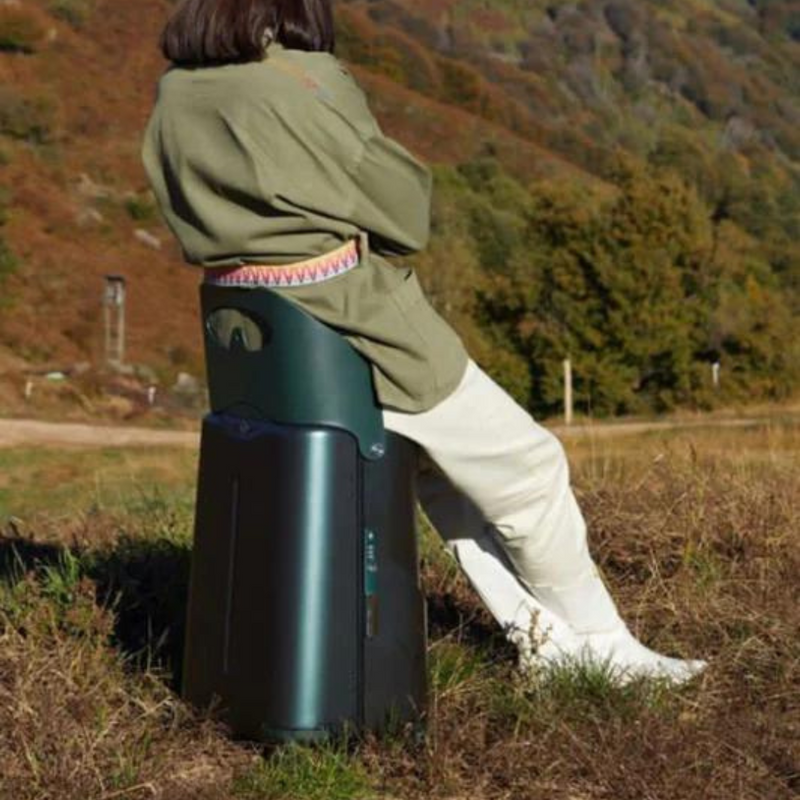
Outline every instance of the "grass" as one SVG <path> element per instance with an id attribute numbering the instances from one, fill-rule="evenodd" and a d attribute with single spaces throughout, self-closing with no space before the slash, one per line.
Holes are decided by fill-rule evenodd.
<path id="1" fill-rule="evenodd" d="M 107 511 L 128 510 L 134 515 L 148 512 L 141 505 L 157 501 L 158 493 L 181 495 L 185 511 L 193 501 L 191 483 L 196 470 L 197 454 L 191 451 L 180 452 L 172 449 L 152 448 L 80 450 L 30 449 L 0 449 L 0 520 L 13 515 L 34 527 L 46 526 L 53 527 L 100 510 Z"/>
<path id="2" fill-rule="evenodd" d="M 313 748 L 291 744 L 278 750 L 268 759 L 258 763 L 235 778 L 232 788 L 232 796 L 257 800 L 287 799 L 296 800 L 352 800 L 369 797 L 373 793 L 368 774 L 363 764 L 349 755 L 346 745 L 336 744 L 325 744 Z"/>
<path id="3" fill-rule="evenodd" d="M 268 749 L 230 740 L 221 726 L 183 704 L 174 690 L 182 652 L 182 626 L 190 549 L 195 461 L 181 451 L 0 451 L 6 490 L 0 516 L 0 660 L 0 743 L 4 753 L 0 797 L 15 800 L 145 798 L 219 800 L 407 798 L 682 800 L 788 800 L 800 793 L 800 608 L 797 603 L 800 568 L 800 428 L 788 422 L 755 430 L 697 430 L 567 442 L 576 493 L 587 517 L 592 546 L 628 622 L 645 643 L 671 654 L 709 658 L 712 666 L 697 682 L 677 690 L 649 680 L 618 687 L 602 667 L 571 666 L 525 677 L 515 672 L 515 654 L 428 527 L 422 535 L 423 573 L 430 623 L 430 703 L 425 734 L 402 728 L 387 737 L 364 736 L 316 747 L 294 745 Z"/>

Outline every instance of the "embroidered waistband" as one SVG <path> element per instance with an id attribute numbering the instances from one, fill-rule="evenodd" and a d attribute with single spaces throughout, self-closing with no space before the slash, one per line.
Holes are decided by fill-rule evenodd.
<path id="1" fill-rule="evenodd" d="M 247 264 L 231 267 L 205 267 L 204 278 L 205 282 L 223 286 L 266 287 L 284 287 L 305 285 L 322 282 L 342 274 L 357 266 L 359 261 L 358 243 L 354 240 L 331 252 L 308 260 L 281 265 Z"/>

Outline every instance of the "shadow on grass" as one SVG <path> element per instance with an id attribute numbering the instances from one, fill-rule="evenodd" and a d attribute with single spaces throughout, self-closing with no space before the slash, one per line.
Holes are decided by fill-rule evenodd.
<path id="1" fill-rule="evenodd" d="M 11 584 L 30 572 L 38 573 L 60 568 L 67 559 L 77 564 L 76 578 L 87 577 L 96 585 L 98 603 L 115 611 L 114 644 L 120 648 L 135 668 L 159 670 L 173 689 L 179 692 L 185 629 L 185 622 L 191 552 L 189 547 L 162 539 L 150 540 L 123 536 L 113 548 L 94 550 L 33 542 L 25 538 L 0 536 L 0 581 Z"/>
<path id="2" fill-rule="evenodd" d="M 76 578 L 87 577 L 96 585 L 98 603 L 113 610 L 115 618 L 113 643 L 124 653 L 134 668 L 160 670 L 172 689 L 180 692 L 191 554 L 190 545 L 161 538 L 123 536 L 111 547 L 93 549 L 35 542 L 20 536 L 6 536 L 0 533 L 0 582 L 13 583 L 27 573 L 61 568 L 67 555 L 77 566 Z M 453 595 L 445 593 L 426 597 L 429 638 L 433 641 L 450 638 L 463 644 L 491 650 L 497 660 L 512 660 L 516 653 L 497 627 L 464 605 Z"/>
<path id="3" fill-rule="evenodd" d="M 516 648 L 505 636 L 498 625 L 479 612 L 479 602 L 476 596 L 474 605 L 465 606 L 463 598 L 456 594 L 444 593 L 426 595 L 426 600 L 429 640 L 434 641 L 449 638 L 482 651 L 491 650 L 493 661 L 515 661 L 517 655 Z"/>

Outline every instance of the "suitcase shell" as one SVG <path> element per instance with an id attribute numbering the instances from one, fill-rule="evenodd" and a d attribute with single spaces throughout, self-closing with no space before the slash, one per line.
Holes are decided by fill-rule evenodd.
<path id="1" fill-rule="evenodd" d="M 236 735 L 257 740 L 315 740 L 351 728 L 380 730 L 393 723 L 419 720 L 426 701 L 425 605 L 419 582 L 415 508 L 416 445 L 400 436 L 384 430 L 366 361 L 337 334 L 271 291 L 201 286 L 201 302 L 206 323 L 218 308 L 235 308 L 254 320 L 262 332 L 258 348 L 245 348 L 241 331 L 222 342 L 206 324 L 206 351 L 212 412 L 203 419 L 182 686 L 183 696 L 200 707 L 214 706 Z M 306 350 L 319 368 L 298 375 L 296 364 Z"/>

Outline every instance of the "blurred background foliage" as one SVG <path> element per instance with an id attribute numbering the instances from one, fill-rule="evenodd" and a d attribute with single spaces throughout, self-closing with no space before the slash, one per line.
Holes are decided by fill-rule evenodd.
<path id="1" fill-rule="evenodd" d="M 436 307 L 459 330 L 475 359 L 539 416 L 560 410 L 563 358 L 573 360 L 577 412 L 605 415 L 721 406 L 744 400 L 781 400 L 800 392 L 800 0 L 337 0 L 337 54 L 352 66 L 385 130 L 433 165 L 436 184 L 432 242 L 413 262 Z M 135 8 L 88 0 L 30 0 L 0 5 L 0 164 L 15 191 L 0 193 L 0 346 L 33 358 L 29 332 L 35 326 L 40 360 L 87 359 L 97 332 L 85 319 L 110 258 L 120 268 L 161 259 L 157 269 L 136 271 L 135 282 L 159 310 L 131 316 L 132 358 L 168 366 L 176 346 L 201 358 L 194 298 L 177 249 L 143 252 L 136 228 L 171 242 L 147 191 L 138 157 L 142 126 L 152 103 L 153 80 L 164 67 L 155 41 L 176 0 L 143 0 Z M 59 286 L 67 285 L 82 301 L 65 304 Z M 720 364 L 720 386 L 712 385 L 712 364 Z"/>
<path id="2" fill-rule="evenodd" d="M 626 0 L 567 2 L 532 0 L 353 1 L 340 4 L 340 53 L 348 60 L 425 95 L 491 121 L 575 164 L 593 180 L 526 176 L 488 140 L 470 160 L 437 168 L 432 246 L 416 262 L 435 305 L 457 327 L 478 361 L 538 415 L 558 412 L 563 396 L 563 358 L 572 359 L 577 410 L 598 415 L 665 411 L 678 407 L 709 408 L 740 400 L 787 398 L 800 387 L 800 3 L 763 0 Z M 720 387 L 712 386 L 712 363 L 720 362 Z"/>

